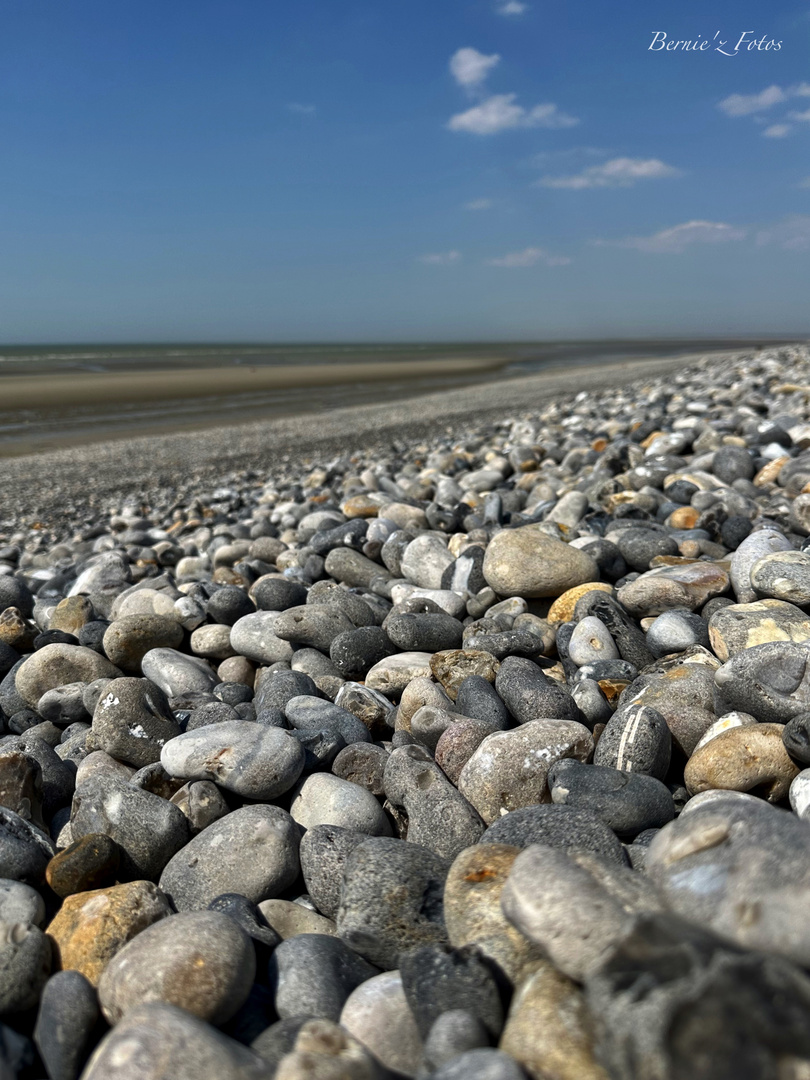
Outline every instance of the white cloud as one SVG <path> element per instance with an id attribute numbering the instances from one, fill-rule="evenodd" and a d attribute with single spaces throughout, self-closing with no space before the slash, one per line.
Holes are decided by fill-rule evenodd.
<path id="1" fill-rule="evenodd" d="M 492 200 L 487 198 L 481 198 L 472 200 L 464 204 L 464 209 L 472 211 L 482 211 L 491 208 L 493 204 Z"/>
<path id="2" fill-rule="evenodd" d="M 796 121 L 803 122 L 810 122 L 810 109 L 808 109 L 803 112 L 792 112 L 789 114 L 790 118 Z"/>
<path id="3" fill-rule="evenodd" d="M 286 106 L 289 111 L 300 115 L 314 115 L 318 108 L 313 104 L 304 104 L 296 102 L 291 102 Z"/>
<path id="4" fill-rule="evenodd" d="M 486 55 L 473 48 L 465 47 L 458 50 L 451 58 L 449 64 L 450 71 L 457 83 L 467 89 L 474 89 L 480 87 L 490 72 L 498 63 L 500 59 L 499 54 Z"/>
<path id="5" fill-rule="evenodd" d="M 540 248 L 534 247 L 528 247 L 520 251 L 513 252 L 487 260 L 488 265 L 501 268 L 524 268 L 533 266 L 540 262 L 547 266 L 569 265 L 571 261 L 568 257 L 550 255 Z"/>
<path id="6" fill-rule="evenodd" d="M 783 123 L 779 123 L 768 126 L 762 133 L 763 137 L 774 138 L 782 138 L 788 135 L 791 130 L 791 125 Z"/>
<path id="7" fill-rule="evenodd" d="M 810 250 L 810 215 L 792 215 L 761 231 L 757 235 L 757 245 L 775 244 L 784 249 L 791 250 Z"/>
<path id="8" fill-rule="evenodd" d="M 518 0 L 507 0 L 498 6 L 497 10 L 499 14 L 506 16 L 518 16 L 523 14 L 528 9 L 529 5 Z"/>
<path id="9" fill-rule="evenodd" d="M 629 248 L 648 253 L 680 254 L 693 244 L 715 244 L 743 240 L 746 235 L 746 230 L 723 223 L 693 220 L 659 232 L 647 237 L 631 237 L 618 241 L 596 241 L 596 246 L 615 246 Z"/>
<path id="10" fill-rule="evenodd" d="M 515 103 L 516 93 L 494 95 L 465 112 L 454 115 L 447 124 L 448 128 L 453 131 L 462 131 L 480 135 L 488 135 L 511 129 L 537 127 L 555 129 L 571 127 L 579 123 L 578 119 L 561 112 L 555 104 L 543 104 L 527 109 Z"/>
<path id="11" fill-rule="evenodd" d="M 456 250 L 452 250 L 447 252 L 427 254 L 419 257 L 418 261 L 428 265 L 440 265 L 442 266 L 451 265 L 460 261 L 462 257 L 460 252 Z"/>
<path id="12" fill-rule="evenodd" d="M 603 164 L 588 167 L 578 174 L 563 176 L 544 176 L 538 182 L 538 186 L 576 190 L 610 187 L 630 187 L 640 180 L 666 178 L 680 175 L 681 171 L 657 159 L 635 159 L 626 157 L 613 159 Z"/>
<path id="13" fill-rule="evenodd" d="M 790 92 L 795 96 L 810 97 L 810 83 L 805 83 L 803 82 L 791 88 Z"/>
<path id="14" fill-rule="evenodd" d="M 774 84 L 757 94 L 747 95 L 733 94 L 719 102 L 718 108 L 729 116 L 735 117 L 748 115 L 766 110 L 787 100 L 787 95 L 778 85 Z"/>

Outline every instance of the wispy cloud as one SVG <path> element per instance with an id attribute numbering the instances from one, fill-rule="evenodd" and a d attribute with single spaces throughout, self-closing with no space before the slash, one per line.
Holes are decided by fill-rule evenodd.
<path id="1" fill-rule="evenodd" d="M 450 130 L 482 135 L 489 135 L 512 129 L 539 127 L 554 129 L 567 128 L 579 123 L 578 119 L 559 110 L 555 104 L 541 104 L 529 109 L 515 103 L 516 93 L 494 95 L 466 111 L 452 116 L 447 126 Z"/>
<path id="2" fill-rule="evenodd" d="M 694 244 L 717 244 L 743 240 L 747 234 L 746 230 L 723 223 L 698 220 L 693 220 L 644 237 L 631 237 L 618 241 L 598 240 L 594 242 L 597 246 L 614 246 L 633 249 L 647 253 L 664 254 L 681 254 Z"/>
<path id="3" fill-rule="evenodd" d="M 539 263 L 552 267 L 570 264 L 571 259 L 563 256 L 555 256 L 548 253 L 543 249 L 536 247 L 526 247 L 525 249 L 486 260 L 487 264 L 494 267 L 514 269 L 531 267 Z"/>
<path id="4" fill-rule="evenodd" d="M 788 114 L 791 119 L 800 122 L 810 122 L 810 108 L 802 112 L 797 112 L 795 111 Z"/>
<path id="5" fill-rule="evenodd" d="M 497 65 L 500 60 L 499 54 L 486 55 L 471 47 L 465 47 L 457 50 L 450 59 L 449 66 L 451 74 L 459 85 L 468 90 L 480 88 L 491 70 Z"/>
<path id="6" fill-rule="evenodd" d="M 419 257 L 418 261 L 427 265 L 436 265 L 445 266 L 457 263 L 462 259 L 461 253 L 456 250 L 451 250 L 447 252 L 425 254 Z"/>
<path id="7" fill-rule="evenodd" d="M 786 250 L 810 250 L 810 215 L 800 215 L 796 214 L 788 217 L 767 228 L 760 230 L 756 239 L 758 245 L 774 244 Z"/>
<path id="8" fill-rule="evenodd" d="M 600 165 L 589 166 L 579 173 L 565 176 L 543 176 L 536 182 L 541 187 L 576 190 L 611 187 L 629 187 L 642 180 L 666 178 L 681 175 L 680 170 L 657 159 L 638 159 L 622 157 L 613 159 Z"/>
<path id="9" fill-rule="evenodd" d="M 717 107 L 728 116 L 736 117 L 749 115 L 769 109 L 778 104 L 787 100 L 787 95 L 778 85 L 774 84 L 757 94 L 746 95 L 740 94 L 733 94 L 720 101 Z"/>
<path id="10" fill-rule="evenodd" d="M 286 107 L 290 112 L 301 115 L 314 115 L 317 111 L 317 107 L 313 104 L 306 104 L 295 102 L 289 102 Z"/>
<path id="11" fill-rule="evenodd" d="M 529 5 L 518 0 L 505 0 L 505 2 L 501 2 L 496 9 L 499 14 L 505 16 L 518 16 L 523 14 L 528 10 Z"/>
<path id="12" fill-rule="evenodd" d="M 778 123 L 769 126 L 763 130 L 762 135 L 769 138 L 782 138 L 788 135 L 792 129 L 790 124 L 782 123 Z"/>
<path id="13" fill-rule="evenodd" d="M 471 211 L 483 211 L 491 208 L 493 204 L 492 200 L 488 198 L 479 198 L 469 201 L 464 204 L 464 209 Z"/>

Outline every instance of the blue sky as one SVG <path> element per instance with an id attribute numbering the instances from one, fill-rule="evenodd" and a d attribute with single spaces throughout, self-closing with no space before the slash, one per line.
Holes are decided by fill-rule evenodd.
<path id="1" fill-rule="evenodd" d="M 175 340 L 485 340 L 569 337 L 810 333 L 810 3 L 694 2 L 608 4 L 597 0 L 249 0 L 0 0 L 0 340 L 8 342 Z M 657 32 L 670 41 L 709 42 L 704 51 L 649 49 Z"/>

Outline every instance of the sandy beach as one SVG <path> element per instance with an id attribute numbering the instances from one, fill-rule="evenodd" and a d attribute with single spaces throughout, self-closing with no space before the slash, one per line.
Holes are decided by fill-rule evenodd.
<path id="1" fill-rule="evenodd" d="M 53 517 L 62 508 L 96 507 L 101 502 L 149 500 L 151 491 L 162 486 L 192 490 L 202 482 L 218 483 L 233 470 L 253 470 L 264 474 L 293 455 L 312 462 L 379 446 L 389 448 L 393 439 L 415 441 L 441 427 L 455 435 L 462 435 L 466 425 L 476 419 L 513 415 L 536 408 L 554 396 L 621 385 L 681 369 L 710 355 L 720 360 L 737 356 L 740 352 L 719 351 L 658 359 L 554 369 L 533 377 L 509 379 L 380 403 L 284 417 L 175 434 L 111 440 L 7 458 L 3 463 L 5 506 L 20 506 L 28 520 Z"/>

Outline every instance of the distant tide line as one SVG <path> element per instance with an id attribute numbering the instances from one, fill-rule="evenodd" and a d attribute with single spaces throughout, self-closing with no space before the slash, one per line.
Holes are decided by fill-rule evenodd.
<path id="1" fill-rule="evenodd" d="M 262 365 L 141 372 L 44 373 L 40 375 L 10 376 L 0 378 L 0 412 L 22 409 L 62 408 L 67 406 L 104 404 L 112 402 L 142 402 L 209 396 L 228 396 L 247 392 L 344 385 L 363 382 L 380 382 L 471 374 L 499 369 L 509 362 L 503 358 L 454 358 L 429 360 L 267 367 Z"/>

